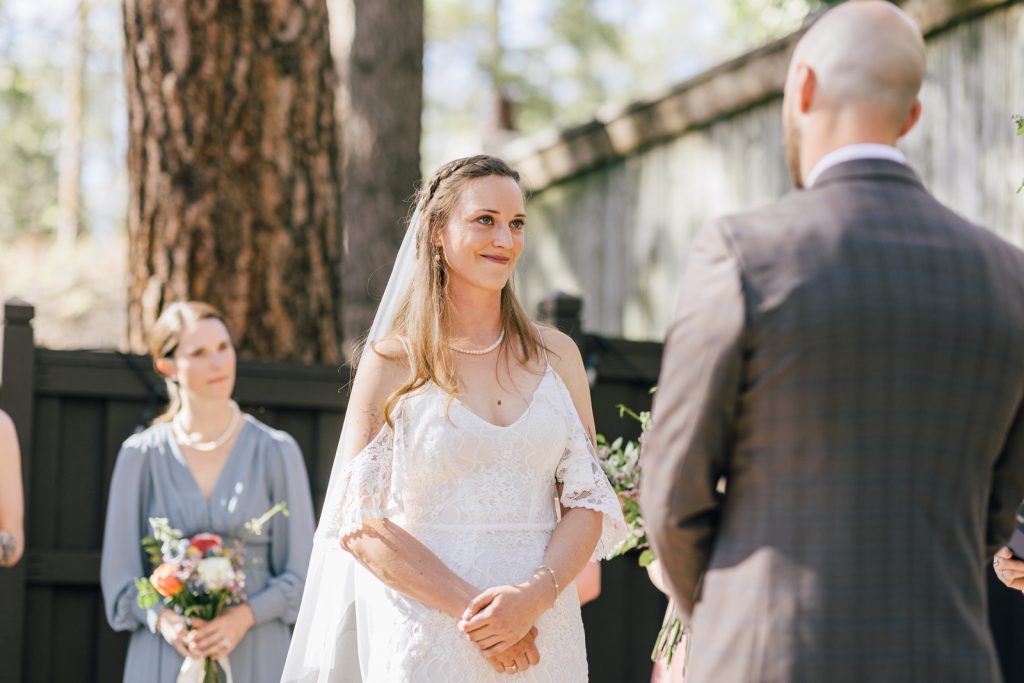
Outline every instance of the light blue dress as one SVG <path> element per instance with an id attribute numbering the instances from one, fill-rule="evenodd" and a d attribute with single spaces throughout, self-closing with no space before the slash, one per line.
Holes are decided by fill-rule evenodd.
<path id="1" fill-rule="evenodd" d="M 247 416 L 208 502 L 204 498 L 173 437 L 169 424 L 158 424 L 124 441 L 112 478 L 102 552 L 101 579 L 107 618 L 112 628 L 132 632 L 124 671 L 124 682 L 173 683 L 184 660 L 153 628 L 161 605 L 146 611 L 137 606 L 134 580 L 152 571 L 139 543 L 142 537 L 150 534 L 149 517 L 168 517 L 171 526 L 188 535 L 208 531 L 228 537 L 236 535 L 246 522 L 282 500 L 287 503 L 291 516 L 277 515 L 260 536 L 246 542 L 247 576 L 246 594 L 257 622 L 229 656 L 234 680 L 238 683 L 279 683 L 290 640 L 290 627 L 297 615 L 312 546 L 314 518 L 308 480 L 300 450 L 292 437 Z"/>

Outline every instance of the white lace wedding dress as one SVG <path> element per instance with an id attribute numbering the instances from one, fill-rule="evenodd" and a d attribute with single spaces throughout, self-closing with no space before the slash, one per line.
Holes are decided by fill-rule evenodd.
<path id="1" fill-rule="evenodd" d="M 556 480 L 564 485 L 560 500 L 563 506 L 589 508 L 603 513 L 602 535 L 592 558 L 603 557 L 626 534 L 621 509 L 602 470 L 567 389 L 555 370 L 549 364 L 525 413 L 507 428 L 488 423 L 432 384 L 402 398 L 394 414 L 394 431 L 385 428 L 345 469 L 341 510 L 333 510 L 323 518 L 337 520 L 339 528 L 326 531 L 343 535 L 359 529 L 365 519 L 390 518 L 430 548 L 453 571 L 478 588 L 523 582 L 532 576 L 541 562 L 556 522 Z M 475 647 L 457 629 L 455 619 L 386 588 L 376 577 L 360 567 L 355 579 L 356 610 L 359 627 L 359 657 L 364 683 L 485 682 L 570 683 L 588 680 L 584 635 L 575 585 L 566 586 L 554 607 L 537 621 L 540 663 L 512 676 L 495 672 Z"/>

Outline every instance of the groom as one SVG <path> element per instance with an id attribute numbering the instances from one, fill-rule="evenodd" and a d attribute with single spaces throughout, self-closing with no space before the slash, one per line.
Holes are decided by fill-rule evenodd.
<path id="1" fill-rule="evenodd" d="M 687 683 L 731 682 L 1000 681 L 985 614 L 984 564 L 1011 533 L 1015 511 L 1024 494 L 1024 253 L 948 210 L 929 195 L 894 143 L 911 129 L 922 111 L 917 96 L 924 74 L 925 43 L 913 21 L 889 3 L 867 0 L 842 5 L 825 14 L 799 42 L 787 74 L 783 105 L 786 150 L 798 191 L 765 208 L 712 221 L 694 242 L 666 347 L 650 433 L 645 440 L 640 504 L 674 599 L 693 630 Z"/>

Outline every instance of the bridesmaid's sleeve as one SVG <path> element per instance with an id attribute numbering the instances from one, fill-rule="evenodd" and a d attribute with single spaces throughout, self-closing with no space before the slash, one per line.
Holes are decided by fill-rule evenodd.
<path id="1" fill-rule="evenodd" d="M 105 525 L 101 559 L 100 576 L 106 615 L 109 624 L 115 631 L 133 631 L 145 627 L 155 632 L 156 619 L 160 610 L 159 606 L 147 610 L 138 606 L 135 580 L 145 574 L 144 557 L 140 539 L 150 530 L 141 528 L 143 492 L 148 485 L 146 478 L 146 453 L 133 445 L 133 439 L 128 439 L 117 457 L 111 483 Z"/>
<path id="2" fill-rule="evenodd" d="M 600 560 L 616 548 L 626 536 L 627 530 L 620 503 L 599 463 L 597 455 L 585 428 L 570 401 L 566 407 L 569 415 L 569 436 L 562 456 L 556 470 L 556 480 L 563 485 L 559 502 L 563 508 L 580 507 L 602 512 L 602 528 L 600 538 L 591 556 L 591 561 Z"/>
<path id="3" fill-rule="evenodd" d="M 277 515 L 269 523 L 270 541 L 269 564 L 271 578 L 258 593 L 249 596 L 248 603 L 253 612 L 257 625 L 277 619 L 293 625 L 297 617 L 312 549 L 315 522 L 308 477 L 300 449 L 292 437 L 280 432 L 277 445 L 282 455 L 273 471 L 271 486 L 272 503 L 287 502 L 289 516 Z"/>

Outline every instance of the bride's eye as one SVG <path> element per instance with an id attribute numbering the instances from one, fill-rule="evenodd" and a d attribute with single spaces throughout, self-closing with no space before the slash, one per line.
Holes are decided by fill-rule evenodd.
<path id="1" fill-rule="evenodd" d="M 519 219 L 515 219 L 510 222 L 510 227 L 516 230 L 521 230 L 525 228 L 525 220 Z"/>
<path id="2" fill-rule="evenodd" d="M 490 225 L 493 224 L 493 218 L 489 215 L 483 215 L 478 218 L 477 221 L 482 223 L 486 225 Z"/>

